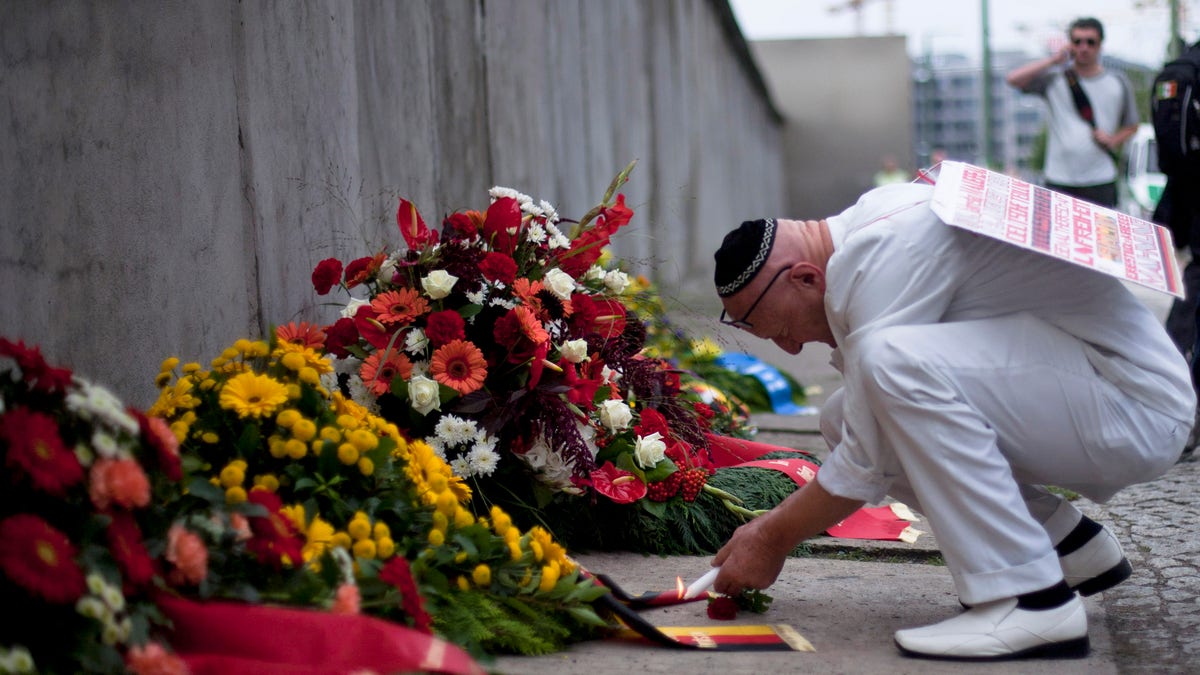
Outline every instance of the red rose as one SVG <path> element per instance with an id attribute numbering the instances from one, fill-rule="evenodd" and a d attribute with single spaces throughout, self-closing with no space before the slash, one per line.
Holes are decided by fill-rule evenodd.
<path id="1" fill-rule="evenodd" d="M 516 278 L 517 266 L 514 260 L 506 254 L 495 252 L 488 252 L 480 263 L 479 269 L 483 276 L 490 281 L 503 283 L 509 285 L 513 284 Z"/>
<path id="2" fill-rule="evenodd" d="M 340 261 L 335 258 L 328 258 L 319 262 L 312 274 L 312 281 L 314 288 L 319 295 L 325 295 L 340 281 L 342 273 L 342 265 Z"/>
<path id="3" fill-rule="evenodd" d="M 710 619 L 719 620 L 732 620 L 736 618 L 738 607 L 736 602 L 732 597 L 726 596 L 717 596 L 709 599 L 707 610 L 707 614 Z"/>
<path id="4" fill-rule="evenodd" d="M 432 346 L 436 348 L 458 339 L 465 339 L 465 322 L 460 314 L 454 310 L 445 310 L 432 313 L 428 317 L 425 333 Z"/>

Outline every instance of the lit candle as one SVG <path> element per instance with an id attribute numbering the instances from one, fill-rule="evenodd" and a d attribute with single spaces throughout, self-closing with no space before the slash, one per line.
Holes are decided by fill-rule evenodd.
<path id="1" fill-rule="evenodd" d="M 688 586 L 682 598 L 686 600 L 695 598 L 710 588 L 715 581 L 720 571 L 720 567 L 714 567 L 694 582 Z"/>

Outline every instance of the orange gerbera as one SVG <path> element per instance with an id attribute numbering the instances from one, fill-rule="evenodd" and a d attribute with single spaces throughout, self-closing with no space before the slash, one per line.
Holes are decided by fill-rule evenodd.
<path id="1" fill-rule="evenodd" d="M 385 292 L 378 295 L 371 301 L 371 307 L 376 313 L 375 319 L 384 324 L 391 325 L 407 325 L 428 311 L 429 307 L 428 303 L 415 289 L 403 288 L 398 290 Z"/>
<path id="2" fill-rule="evenodd" d="M 401 353 L 393 351 L 388 351 L 386 361 L 384 357 L 385 352 L 381 350 L 370 353 L 360 369 L 360 376 L 363 382 L 377 397 L 390 391 L 393 379 L 398 376 L 404 380 L 411 378 L 412 364 L 408 357 Z"/>
<path id="3" fill-rule="evenodd" d="M 483 385 L 487 374 L 486 361 L 481 351 L 471 342 L 459 339 L 446 344 L 436 350 L 431 360 L 430 371 L 435 380 L 453 389 L 462 396 L 480 389 Z"/>
<path id="4" fill-rule="evenodd" d="M 292 322 L 276 328 L 276 336 L 279 341 L 295 344 L 315 349 L 323 349 L 326 337 L 320 326 L 304 322 L 297 323 Z"/>
<path id="5" fill-rule="evenodd" d="M 517 318 L 522 332 L 528 339 L 536 345 L 540 345 L 550 340 L 549 335 L 544 328 L 541 322 L 530 308 L 518 306 L 515 310 L 515 315 Z"/>

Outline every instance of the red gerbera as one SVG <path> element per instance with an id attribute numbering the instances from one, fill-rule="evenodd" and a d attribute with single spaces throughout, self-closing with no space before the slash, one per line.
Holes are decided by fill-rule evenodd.
<path id="1" fill-rule="evenodd" d="M 153 562 L 146 550 L 140 529 L 133 515 L 127 511 L 116 511 L 111 514 L 112 521 L 107 529 L 107 539 L 113 556 L 121 568 L 126 581 L 135 586 L 143 586 L 152 580 L 155 572 Z"/>
<path id="2" fill-rule="evenodd" d="M 343 270 L 341 262 L 335 258 L 328 258 L 318 263 L 313 272 L 311 278 L 314 288 L 319 295 L 324 295 L 329 293 L 333 286 L 339 283 Z"/>
<path id="3" fill-rule="evenodd" d="M 291 343 L 317 350 L 324 348 L 326 336 L 322 329 L 317 325 L 306 322 L 292 322 L 276 328 L 276 336 L 279 341 Z"/>
<path id="4" fill-rule="evenodd" d="M 647 485 L 631 472 L 620 470 L 611 462 L 606 462 L 601 468 L 591 471 L 589 477 L 591 486 L 599 493 L 620 504 L 626 504 L 631 503 L 646 496 L 648 490 Z"/>
<path id="5" fill-rule="evenodd" d="M 349 356 L 348 346 L 356 345 L 359 337 L 359 333 L 354 320 L 350 318 L 342 318 L 326 328 L 326 339 L 324 347 L 327 352 L 338 358 L 345 358 Z"/>
<path id="6" fill-rule="evenodd" d="M 34 488 L 55 496 L 64 496 L 70 487 L 80 483 L 84 477 L 83 469 L 74 453 L 67 450 L 58 433 L 58 426 L 53 418 L 43 413 L 31 411 L 23 407 L 17 407 L 0 417 L 0 438 L 8 447 L 8 466 L 28 476 Z"/>
<path id="7" fill-rule="evenodd" d="M 428 303 L 415 289 L 403 288 L 398 290 L 381 293 L 371 301 L 371 307 L 376 314 L 375 319 L 384 325 L 407 325 L 428 311 L 429 307 Z"/>
<path id="8" fill-rule="evenodd" d="M 268 512 L 267 516 L 257 516 L 248 518 L 253 536 L 246 546 L 262 562 L 270 565 L 278 570 L 285 566 L 292 566 L 303 562 L 301 535 L 292 521 L 280 512 L 282 503 L 279 497 L 266 490 L 252 490 L 248 496 L 248 502 L 263 506 Z"/>
<path id="9" fill-rule="evenodd" d="M 516 280 L 517 265 L 511 257 L 503 253 L 495 252 L 488 252 L 478 266 L 481 274 L 490 281 L 511 285 Z"/>
<path id="10" fill-rule="evenodd" d="M 462 396 L 482 388 L 487 374 L 487 364 L 481 351 L 471 342 L 460 339 L 447 343 L 435 351 L 431 360 L 430 372 L 435 380 L 452 388 Z"/>
<path id="11" fill-rule="evenodd" d="M 7 577 L 30 593 L 56 604 L 74 603 L 86 590 L 85 575 L 74 559 L 77 551 L 68 538 L 41 518 L 30 514 L 17 514 L 0 522 L 0 569 Z"/>
<path id="12" fill-rule="evenodd" d="M 394 556 L 383 567 L 379 572 L 378 576 L 380 580 L 393 586 L 399 591 L 403 610 L 413 621 L 413 627 L 423 632 L 430 633 L 431 617 L 425 610 L 423 599 L 420 595 L 408 561 L 404 556 Z"/>
<path id="13" fill-rule="evenodd" d="M 407 380 L 411 377 L 412 369 L 412 364 L 408 357 L 401 353 L 394 351 L 387 351 L 387 358 L 384 359 L 384 350 L 379 350 L 371 353 L 364 361 L 360 369 L 360 376 L 364 384 L 377 396 L 384 394 L 390 391 L 394 378 L 398 376 L 403 380 Z"/>
<path id="14" fill-rule="evenodd" d="M 425 329 L 425 335 L 435 349 L 456 339 L 465 339 L 465 322 L 461 315 L 455 310 L 443 310 L 429 315 Z"/>

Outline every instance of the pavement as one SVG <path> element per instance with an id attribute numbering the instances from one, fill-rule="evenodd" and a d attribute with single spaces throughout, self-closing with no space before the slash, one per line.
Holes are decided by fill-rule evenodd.
<path id="1" fill-rule="evenodd" d="M 913 525 L 924 532 L 915 543 L 863 541 L 820 537 L 810 540 L 802 556 L 789 558 L 775 584 L 767 592 L 774 600 L 766 614 L 740 613 L 732 624 L 785 624 L 801 634 L 816 650 L 811 652 L 731 652 L 674 649 L 614 639 L 584 642 L 558 653 L 537 657 L 501 657 L 485 667 L 505 675 L 642 673 L 737 674 L 780 673 L 1013 673 L 1073 675 L 1200 673 L 1200 461 L 1183 460 L 1158 480 L 1127 488 L 1103 505 L 1080 498 L 1076 503 L 1089 516 L 1109 526 L 1118 536 L 1135 571 L 1130 579 L 1107 592 L 1086 598 L 1091 652 L 1087 658 L 1070 660 L 1023 660 L 989 663 L 922 660 L 903 657 L 891 639 L 895 630 L 934 623 L 961 611 L 951 578 L 923 521 Z M 705 313 L 686 313 L 679 322 L 694 334 L 713 334 L 728 350 L 750 352 L 795 375 L 807 388 L 810 402 L 816 409 L 839 384 L 839 376 L 828 364 L 829 350 L 821 345 L 808 345 L 800 355 L 788 355 L 769 344 L 725 330 Z M 631 594 L 675 588 L 677 576 L 687 583 L 708 570 L 710 557 L 682 556 L 663 557 L 618 552 L 576 554 L 577 560 L 590 571 L 606 574 Z M 826 454 L 814 414 L 791 416 L 764 414 L 753 417 L 761 441 Z M 730 626 L 707 617 L 704 602 L 644 611 L 640 616 L 658 626 Z M 1170 298 L 1134 290 L 1162 318 Z"/>

